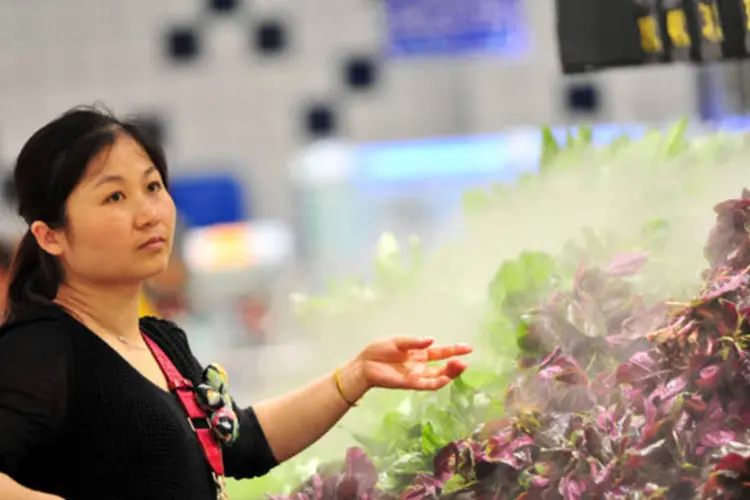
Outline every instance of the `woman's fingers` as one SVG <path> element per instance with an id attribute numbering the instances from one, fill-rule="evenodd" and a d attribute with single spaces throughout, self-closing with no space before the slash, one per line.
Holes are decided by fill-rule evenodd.
<path id="1" fill-rule="evenodd" d="M 396 364 L 392 365 L 399 374 L 393 373 L 392 386 L 416 390 L 436 390 L 442 388 L 466 370 L 467 364 L 453 357 L 472 353 L 472 347 L 466 344 L 459 344 L 431 347 L 434 342 L 433 338 L 397 337 L 392 339 L 391 347 L 382 351 L 380 360 L 390 364 L 397 363 L 401 367 L 396 369 Z M 430 364 L 431 361 L 447 361 L 443 364 L 437 365 Z M 388 344 L 381 343 L 381 349 L 386 348 Z M 393 346 L 397 347 L 395 351 L 391 350 Z"/>
<path id="2" fill-rule="evenodd" d="M 465 355 L 470 353 L 474 350 L 470 345 L 461 343 L 450 345 L 429 347 L 434 343 L 434 339 L 429 338 L 401 337 L 397 337 L 392 340 L 399 351 L 415 351 L 410 353 L 411 359 L 419 361 L 435 361 L 444 360 L 456 356 Z"/>
<path id="3" fill-rule="evenodd" d="M 452 379 L 456 378 L 462 374 L 467 368 L 467 364 L 463 362 L 456 359 L 450 359 L 446 364 L 444 371 L 445 375 Z"/>
<path id="4" fill-rule="evenodd" d="M 395 337 L 393 341 L 397 348 L 403 351 L 413 350 L 418 349 L 426 349 L 435 342 L 433 338 L 404 337 Z"/>
<path id="5" fill-rule="evenodd" d="M 453 380 L 447 376 L 439 376 L 441 377 L 429 378 L 423 378 L 416 380 L 410 388 L 414 390 L 428 391 L 432 391 L 437 390 L 449 384 Z"/>
<path id="6" fill-rule="evenodd" d="M 472 347 L 466 344 L 453 344 L 455 345 L 439 346 L 432 347 L 425 350 L 425 357 L 427 361 L 436 361 L 445 360 L 457 356 L 465 355 L 470 353 L 474 350 Z"/>
<path id="7" fill-rule="evenodd" d="M 453 359 L 441 366 L 432 366 L 424 364 L 419 364 L 411 367 L 408 371 L 407 378 L 437 378 L 446 376 L 452 379 L 457 377 L 466 370 L 467 366 L 466 364 L 458 360 Z"/>

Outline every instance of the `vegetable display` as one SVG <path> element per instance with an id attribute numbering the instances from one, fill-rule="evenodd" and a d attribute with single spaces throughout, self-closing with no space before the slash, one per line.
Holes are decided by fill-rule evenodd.
<path id="1" fill-rule="evenodd" d="M 380 499 L 594 500 L 721 499 L 750 498 L 750 210 L 750 191 L 716 205 L 703 251 L 703 273 L 693 260 L 682 260 L 684 239 L 674 236 L 689 227 L 701 207 L 689 212 L 667 200 L 681 192 L 699 201 L 723 190 L 710 187 L 711 169 L 733 176 L 749 149 L 741 137 L 686 141 L 684 121 L 664 135 L 650 136 L 631 147 L 617 140 L 606 151 L 618 150 L 618 166 L 590 146 L 590 134 L 584 129 L 562 149 L 547 132 L 540 179 L 521 178 L 514 189 L 466 193 L 467 214 L 488 212 L 500 197 L 504 206 L 535 199 L 534 190 L 547 177 L 576 168 L 576 163 L 603 167 L 581 182 L 593 189 L 633 178 L 633 158 L 659 164 L 654 183 L 641 193 L 651 213 L 619 229 L 584 227 L 556 253 L 527 249 L 502 262 L 488 282 L 480 323 L 486 358 L 441 393 L 405 395 L 400 409 L 383 413 L 377 431 L 353 434 L 360 446 L 349 447 L 343 460 L 326 463 L 280 494 L 267 494 L 273 500 Z M 382 253 L 373 290 L 362 284 L 339 288 L 328 297 L 308 299 L 305 312 L 315 317 L 358 314 L 381 307 L 388 296 L 409 290 L 424 268 L 417 258 L 410 266 L 395 258 L 392 241 L 389 252 Z"/>

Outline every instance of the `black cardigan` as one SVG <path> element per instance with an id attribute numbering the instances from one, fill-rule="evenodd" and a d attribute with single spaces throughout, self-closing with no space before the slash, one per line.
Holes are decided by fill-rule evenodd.
<path id="1" fill-rule="evenodd" d="M 21 319 L 0 327 L 0 471 L 26 487 L 60 496 L 67 500 L 215 500 L 216 494 L 207 462 L 177 398 L 149 381 L 100 338 L 56 305 L 36 307 Z M 275 466 L 276 462 L 252 408 L 237 409 L 241 424 L 239 440 L 223 450 L 227 476 L 240 479 L 262 475 Z M 184 376 L 198 384 L 203 369 L 191 352 L 185 333 L 171 322 L 145 317 L 140 322 L 144 332 L 163 349 Z"/>

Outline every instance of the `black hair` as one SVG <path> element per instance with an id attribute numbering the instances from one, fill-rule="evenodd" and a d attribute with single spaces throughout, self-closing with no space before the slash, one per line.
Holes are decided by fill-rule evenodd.
<path id="1" fill-rule="evenodd" d="M 9 241 L 5 239 L 0 239 L 0 273 L 6 272 L 10 269 L 13 257 L 14 252 L 14 248 L 13 244 Z"/>
<path id="2" fill-rule="evenodd" d="M 66 201 L 83 176 L 90 162 L 104 149 L 113 145 L 118 134 L 125 133 L 139 143 L 161 175 L 166 187 L 168 183 L 168 173 L 165 155 L 160 145 L 153 142 L 132 122 L 118 120 L 111 112 L 99 106 L 79 106 L 64 113 L 35 132 L 22 148 L 15 165 L 13 180 L 18 213 L 29 226 L 36 221 L 42 221 L 54 230 L 66 227 Z M 56 297 L 58 289 L 64 279 L 63 270 L 59 260 L 42 249 L 29 228 L 22 239 L 13 259 L 8 293 L 7 320 L 11 320 L 20 315 L 31 305 L 49 302 Z"/>

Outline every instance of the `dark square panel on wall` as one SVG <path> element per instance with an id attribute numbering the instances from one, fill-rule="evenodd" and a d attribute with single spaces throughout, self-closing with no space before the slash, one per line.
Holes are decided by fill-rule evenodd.
<path id="1" fill-rule="evenodd" d="M 255 28 L 253 35 L 253 42 L 255 50 L 262 54 L 277 54 L 282 52 L 287 48 L 288 40 L 288 34 L 284 23 L 279 20 L 266 20 L 259 23 Z"/>
<path id="2" fill-rule="evenodd" d="M 208 6 L 211 11 L 216 13 L 223 14 L 231 13 L 237 9 L 240 3 L 240 0 L 208 0 Z"/>
<path id="3" fill-rule="evenodd" d="M 324 104 L 319 103 L 313 104 L 306 108 L 304 118 L 304 127 L 308 136 L 315 138 L 320 138 L 330 136 L 334 134 L 336 129 L 336 118 L 335 113 L 331 106 Z"/>
<path id="4" fill-rule="evenodd" d="M 169 31 L 168 36 L 168 54 L 172 60 L 183 62 L 195 60 L 198 56 L 200 51 L 200 41 L 198 32 L 194 29 L 189 27 L 178 27 Z"/>
<path id="5" fill-rule="evenodd" d="M 365 56 L 352 56 L 346 61 L 344 66 L 346 83 L 350 88 L 360 90 L 369 89 L 375 85 L 377 76 L 377 66 L 376 62 L 373 58 Z"/>
<path id="6" fill-rule="evenodd" d="M 591 82 L 583 82 L 568 85 L 565 90 L 565 103 L 568 110 L 574 113 L 581 114 L 593 114 L 599 111 L 601 103 L 599 88 L 597 85 Z"/>

